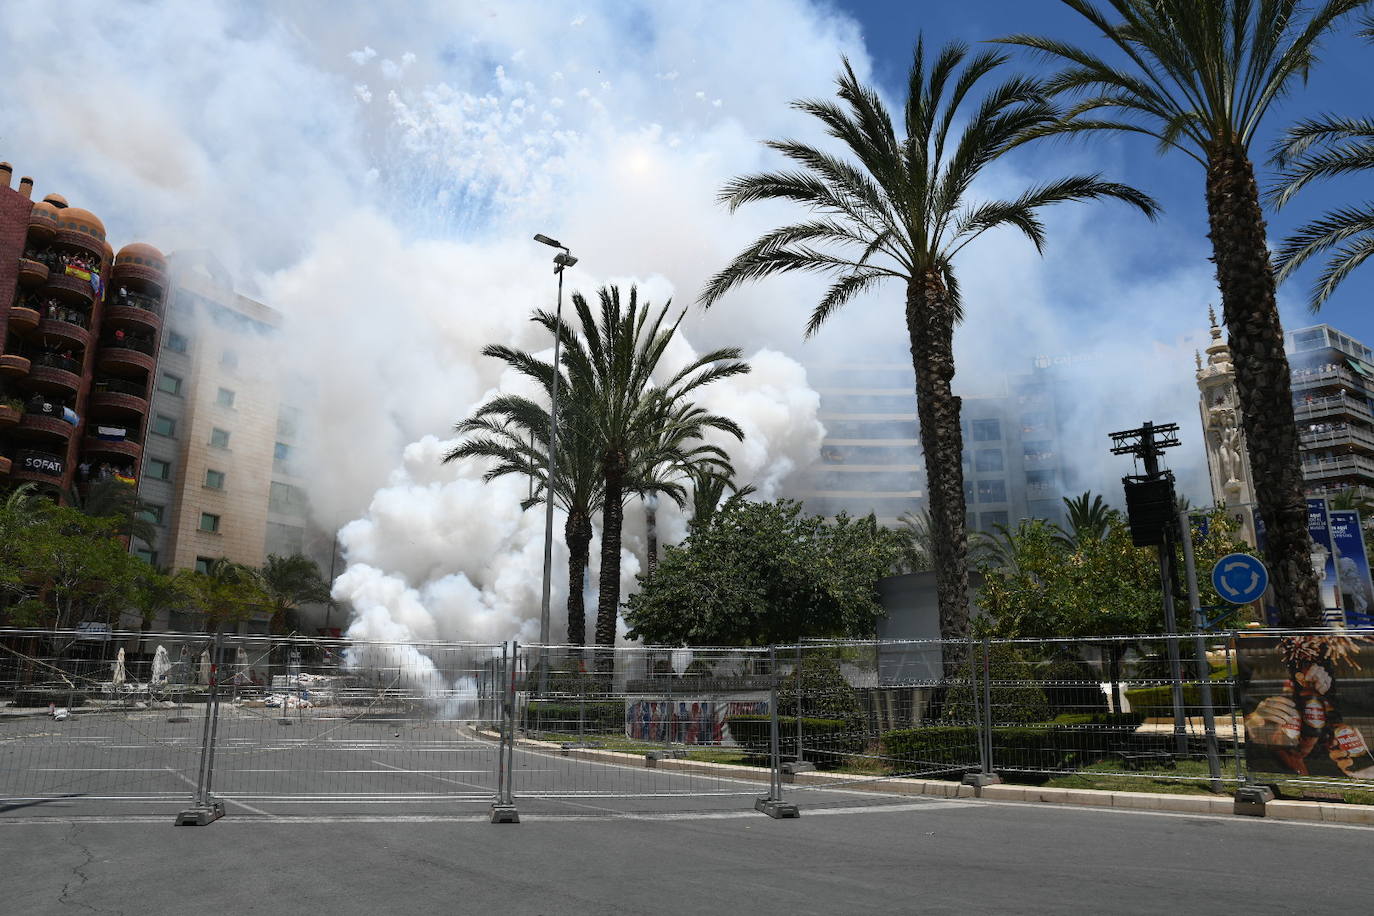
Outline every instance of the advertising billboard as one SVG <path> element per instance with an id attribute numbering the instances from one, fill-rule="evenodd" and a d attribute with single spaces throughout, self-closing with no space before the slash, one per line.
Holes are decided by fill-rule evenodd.
<path id="1" fill-rule="evenodd" d="M 1374 625 L 1374 591 L 1359 513 L 1354 510 L 1332 510 L 1328 512 L 1333 545 L 1336 555 L 1336 565 L 1342 605 L 1347 623 L 1352 626 L 1365 627 Z"/>

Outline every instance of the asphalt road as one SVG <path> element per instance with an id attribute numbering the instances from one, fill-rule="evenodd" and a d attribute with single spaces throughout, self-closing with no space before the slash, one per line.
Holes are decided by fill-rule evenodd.
<path id="1" fill-rule="evenodd" d="M 0 818 L 0 852 L 7 873 L 4 912 L 18 914 L 298 913 L 692 914 L 724 910 L 755 914 L 940 913 L 1365 913 L 1374 895 L 1369 859 L 1374 830 L 1256 820 L 1049 807 L 969 800 L 916 800 L 881 807 L 833 808 L 778 822 L 747 811 L 585 817 L 524 815 L 519 825 L 491 825 L 478 818 L 269 817 L 233 814 L 207 828 L 176 828 L 164 818 Z"/>

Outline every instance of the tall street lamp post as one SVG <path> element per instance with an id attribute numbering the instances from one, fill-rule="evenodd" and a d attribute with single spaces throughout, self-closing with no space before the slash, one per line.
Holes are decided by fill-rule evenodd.
<path id="1" fill-rule="evenodd" d="M 546 524 L 544 548 L 540 630 L 540 647 L 549 645 L 550 635 L 551 573 L 554 504 L 554 486 L 556 467 L 559 381 L 561 377 L 560 355 L 561 345 L 561 313 L 563 289 L 563 271 L 577 263 L 577 258 L 571 255 L 570 250 L 558 241 L 542 234 L 536 234 L 533 240 L 560 250 L 553 260 L 555 273 L 558 279 L 556 322 L 558 331 L 555 335 L 553 362 L 555 372 L 552 383 L 546 476 Z M 545 684 L 547 678 L 545 649 L 541 648 L 541 685 Z"/>

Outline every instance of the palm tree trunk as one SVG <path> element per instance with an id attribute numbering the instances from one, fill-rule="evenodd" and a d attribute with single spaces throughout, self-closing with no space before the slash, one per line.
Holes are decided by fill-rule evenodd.
<path id="1" fill-rule="evenodd" d="M 933 553 L 939 607 L 941 638 L 948 640 L 964 640 L 969 626 L 967 550 L 962 464 L 961 400 L 952 394 L 951 384 L 955 371 L 952 346 L 953 310 L 947 288 L 938 270 L 931 269 L 907 286 L 907 320 L 916 379 L 918 418 L 927 474 Z"/>
<path id="2" fill-rule="evenodd" d="M 596 644 L 600 647 L 614 646 L 620 593 L 620 556 L 623 516 L 623 480 L 627 463 L 624 456 L 619 454 L 608 454 L 603 460 L 604 486 L 601 555 L 596 632 Z M 610 658 L 598 659 L 598 670 L 608 669 Z"/>
<path id="3" fill-rule="evenodd" d="M 592 534 L 591 520 L 586 513 L 578 510 L 569 513 L 565 525 L 565 539 L 569 552 L 569 576 L 567 606 L 567 637 L 569 645 L 582 646 L 586 643 L 584 593 L 583 587 L 585 572 L 589 562 L 589 547 Z"/>
<path id="4" fill-rule="evenodd" d="M 658 544 L 656 518 L 656 498 L 652 496 L 645 501 L 646 525 L 646 575 L 651 577 L 656 569 L 658 558 Z"/>
<path id="5" fill-rule="evenodd" d="M 1282 626 L 1313 626 L 1321 623 L 1321 598 L 1309 558 L 1310 550 L 1288 364 L 1275 296 L 1275 284 L 1266 241 L 1266 231 L 1252 165 L 1242 147 L 1224 147 L 1209 151 L 1206 193 L 1211 237 L 1234 367 L 1243 429 L 1251 461 L 1256 497 L 1267 533 L 1265 554 Z"/>

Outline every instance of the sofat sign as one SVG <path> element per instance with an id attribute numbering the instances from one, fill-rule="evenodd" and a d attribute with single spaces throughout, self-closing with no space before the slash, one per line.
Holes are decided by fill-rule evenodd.
<path id="1" fill-rule="evenodd" d="M 30 454 L 24 456 L 22 460 L 22 469 L 59 478 L 63 475 L 64 469 L 63 460 L 52 456 Z"/>

